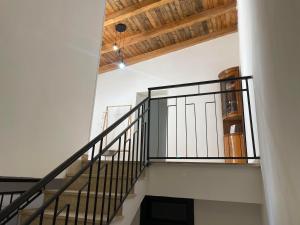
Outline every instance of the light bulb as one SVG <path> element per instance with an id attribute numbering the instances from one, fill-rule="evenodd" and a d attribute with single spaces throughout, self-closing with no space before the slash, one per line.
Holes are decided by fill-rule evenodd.
<path id="1" fill-rule="evenodd" d="M 113 46 L 113 50 L 116 51 L 120 50 L 119 49 L 119 46 L 118 48 L 117 44 L 114 44 Z"/>
<path id="2" fill-rule="evenodd" d="M 126 66 L 126 65 L 122 60 L 118 65 L 120 69 L 124 69 Z"/>

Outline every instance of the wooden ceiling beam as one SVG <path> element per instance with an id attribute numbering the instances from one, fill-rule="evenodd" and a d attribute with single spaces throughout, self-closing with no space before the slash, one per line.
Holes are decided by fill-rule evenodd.
<path id="1" fill-rule="evenodd" d="M 226 13 L 232 10 L 236 10 L 236 2 L 232 2 L 232 3 L 220 6 L 210 9 L 201 12 L 188 17 L 182 20 L 173 22 L 147 32 L 141 33 L 127 37 L 124 40 L 124 46 L 136 44 L 136 43 L 141 42 L 145 40 L 153 38 L 163 34 L 171 32 L 189 26 L 193 25 L 194 23 L 201 22 L 205 21 L 209 19 Z M 103 46 L 101 50 L 101 54 L 104 54 L 112 51 L 112 45 L 115 43 L 108 43 Z"/>
<path id="2" fill-rule="evenodd" d="M 135 16 L 142 13 L 169 3 L 175 1 L 173 0 L 146 0 L 144 1 L 125 8 L 121 10 L 106 16 L 106 19 L 104 23 L 104 26 L 107 26 L 120 22 L 133 16 Z"/>
<path id="3" fill-rule="evenodd" d="M 186 48 L 197 44 L 217 38 L 237 31 L 237 25 L 234 26 L 230 27 L 229 27 L 220 31 L 210 33 L 206 35 L 199 36 L 182 42 L 178 43 L 162 48 L 143 54 L 128 58 L 124 60 L 127 65 L 127 66 L 138 63 L 139 62 L 153 58 L 172 52 Z M 112 63 L 113 64 L 108 64 L 100 67 L 99 70 L 99 74 L 104 73 L 113 70 L 118 69 L 118 67 L 116 64 Z"/>

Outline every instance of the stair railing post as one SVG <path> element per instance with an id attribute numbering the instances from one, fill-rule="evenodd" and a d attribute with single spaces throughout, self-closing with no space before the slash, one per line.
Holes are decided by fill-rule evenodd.
<path id="1" fill-rule="evenodd" d="M 148 89 L 148 119 L 147 134 L 147 161 L 146 165 L 149 166 L 150 162 L 150 117 L 151 107 L 150 109 L 151 105 L 150 103 L 151 101 L 151 91 L 152 90 Z"/>
<path id="2" fill-rule="evenodd" d="M 253 125 L 252 112 L 250 96 L 249 89 L 249 83 L 248 79 L 250 78 L 246 78 L 246 89 L 247 99 L 248 109 L 250 124 L 251 134 L 253 150 L 254 158 L 257 158 L 255 142 L 254 131 Z M 247 143 L 246 144 L 247 146 Z"/>

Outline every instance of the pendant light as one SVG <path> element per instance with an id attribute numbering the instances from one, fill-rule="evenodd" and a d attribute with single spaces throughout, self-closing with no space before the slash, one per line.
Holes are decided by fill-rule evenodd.
<path id="1" fill-rule="evenodd" d="M 117 64 L 120 69 L 124 69 L 126 66 L 125 62 L 124 61 L 124 55 L 122 51 L 122 48 L 124 48 L 124 39 L 125 37 L 124 32 L 126 31 L 127 27 L 125 24 L 121 23 L 120 23 L 115 26 L 116 35 L 115 33 L 115 41 L 112 47 L 113 51 L 117 54 L 118 59 L 118 63 Z"/>

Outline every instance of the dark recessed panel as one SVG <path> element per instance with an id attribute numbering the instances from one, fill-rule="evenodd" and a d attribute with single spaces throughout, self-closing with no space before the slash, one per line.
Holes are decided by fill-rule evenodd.
<path id="1" fill-rule="evenodd" d="M 192 199 L 177 198 L 163 197 L 150 196 L 146 196 L 143 201 L 141 207 L 141 225 L 194 225 L 194 203 Z"/>

